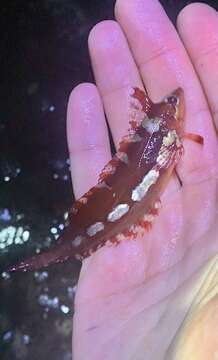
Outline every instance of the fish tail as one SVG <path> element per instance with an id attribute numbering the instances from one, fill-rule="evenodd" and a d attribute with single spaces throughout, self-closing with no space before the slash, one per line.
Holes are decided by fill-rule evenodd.
<path id="1" fill-rule="evenodd" d="M 63 262 L 67 260 L 72 255 L 72 249 L 67 249 L 69 248 L 69 244 L 63 243 L 61 245 L 57 245 L 53 247 L 47 251 L 42 253 L 43 254 L 38 254 L 16 264 L 11 266 L 7 269 L 7 272 L 18 272 L 35 271 L 48 266 L 52 264 Z"/>

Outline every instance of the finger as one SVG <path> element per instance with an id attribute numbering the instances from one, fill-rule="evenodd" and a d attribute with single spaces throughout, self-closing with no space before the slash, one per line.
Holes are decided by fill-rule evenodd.
<path id="1" fill-rule="evenodd" d="M 130 115 L 129 114 L 129 91 L 131 87 L 136 86 L 143 88 L 143 84 L 141 80 L 139 72 L 132 55 L 125 37 L 122 31 L 117 23 L 113 21 L 105 21 L 96 25 L 92 30 L 89 37 L 89 47 L 95 78 L 103 100 L 105 110 L 109 125 L 111 129 L 115 144 L 117 146 L 122 136 L 126 134 L 127 129 L 129 126 Z M 177 179 L 173 177 L 167 192 L 172 192 L 178 188 L 179 184 Z"/>
<path id="2" fill-rule="evenodd" d="M 214 162 L 215 155 L 214 151 L 215 137 L 212 121 L 207 111 L 200 111 L 207 108 L 207 104 L 197 76 L 185 50 L 173 26 L 169 20 L 160 4 L 157 0 L 117 0 L 116 7 L 116 17 L 121 25 L 125 33 L 137 64 L 147 89 L 153 99 L 159 100 L 164 95 L 170 92 L 176 87 L 181 86 L 184 90 L 185 95 L 186 115 L 185 121 L 186 127 L 186 131 L 202 135 L 205 138 L 204 147 L 197 145 L 187 140 L 184 141 L 185 145 L 185 155 L 179 165 L 178 171 L 183 183 L 192 182 L 199 179 L 197 172 L 192 170 L 199 168 L 199 157 L 202 160 L 200 166 L 204 167 L 212 157 Z"/>
<path id="3" fill-rule="evenodd" d="M 128 111 L 129 107 L 129 95 L 130 87 L 137 86 L 143 89 L 143 85 L 136 65 L 129 49 L 128 44 L 121 29 L 115 21 L 103 21 L 95 26 L 91 31 L 89 37 L 89 48 L 94 74 L 97 85 L 102 97 L 106 114 L 112 133 L 115 144 L 117 146 L 122 136 L 125 134 L 128 127 L 129 117 Z"/>
<path id="4" fill-rule="evenodd" d="M 180 35 L 188 51 L 205 91 L 213 116 L 216 129 L 218 131 L 218 55 L 218 14 L 214 9 L 204 4 L 192 4 L 192 5 L 185 7 L 178 17 L 177 24 Z"/>
<path id="5" fill-rule="evenodd" d="M 70 95 L 67 112 L 67 135 L 71 166 L 72 180 L 75 197 L 78 198 L 92 186 L 97 182 L 98 174 L 111 157 L 109 138 L 102 103 L 97 88 L 92 84 L 86 84 L 84 83 L 74 88 Z"/>

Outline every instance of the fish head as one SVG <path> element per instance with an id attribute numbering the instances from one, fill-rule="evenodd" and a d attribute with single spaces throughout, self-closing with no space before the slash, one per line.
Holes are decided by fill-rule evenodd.
<path id="1" fill-rule="evenodd" d="M 164 126 L 167 130 L 175 130 L 178 135 L 182 137 L 184 130 L 184 94 L 182 88 L 178 88 L 173 92 L 169 95 L 164 97 L 164 99 L 159 103 L 154 104 L 154 109 L 153 107 L 156 117 L 160 117 L 162 121 L 161 121 Z"/>

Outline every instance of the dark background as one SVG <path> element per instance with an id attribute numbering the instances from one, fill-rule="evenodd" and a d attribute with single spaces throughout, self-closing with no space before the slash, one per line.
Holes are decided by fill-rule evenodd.
<path id="1" fill-rule="evenodd" d="M 0 64 L 1 68 L 0 99 L 0 266 L 0 360 L 35 359 L 71 360 L 71 322 L 73 311 L 73 299 L 80 266 L 77 262 L 54 266 L 49 270 L 32 273 L 16 274 L 10 277 L 3 271 L 7 265 L 30 254 L 50 245 L 61 230 L 65 214 L 72 201 L 72 196 L 67 148 L 65 122 L 67 101 L 71 89 L 80 82 L 93 80 L 87 47 L 88 34 L 93 25 L 104 19 L 112 19 L 115 0 L 36 0 L 3 1 L 1 5 L 1 25 Z M 174 23 L 180 9 L 192 1 L 166 0 L 161 2 Z M 204 1 L 218 9 L 217 1 Z"/>

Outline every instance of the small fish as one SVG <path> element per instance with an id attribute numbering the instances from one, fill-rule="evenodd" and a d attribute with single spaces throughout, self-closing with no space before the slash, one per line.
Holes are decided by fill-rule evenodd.
<path id="1" fill-rule="evenodd" d="M 121 141 L 117 152 L 100 173 L 98 183 L 73 204 L 69 212 L 68 223 L 54 247 L 40 254 L 23 261 L 9 268 L 9 271 L 17 271 L 36 270 L 54 263 L 64 262 L 69 259 L 74 258 L 81 260 L 89 256 L 104 245 L 116 244 L 123 240 L 134 238 L 142 235 L 151 228 L 152 223 L 160 205 L 160 195 L 164 190 L 183 152 L 182 138 L 185 136 L 202 144 L 202 138 L 198 135 L 184 134 L 184 102 L 183 91 L 180 87 L 159 103 L 153 103 L 145 92 L 137 88 L 133 88 L 130 97 L 131 104 L 130 127 L 128 133 Z"/>

